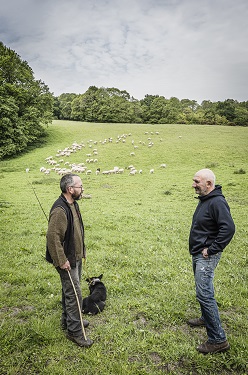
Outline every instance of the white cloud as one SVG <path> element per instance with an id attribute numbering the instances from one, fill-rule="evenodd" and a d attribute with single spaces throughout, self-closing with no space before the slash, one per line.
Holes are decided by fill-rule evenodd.
<path id="1" fill-rule="evenodd" d="M 185 1 L 179 0 L 53 0 L 9 0 L 1 5 L 0 26 L 0 37 L 4 44 L 13 49 L 31 66 L 37 79 L 43 80 L 56 95 L 66 92 L 84 93 L 90 85 L 119 88 L 127 91 L 133 96 L 141 100 L 146 94 L 157 94 L 172 97 L 195 99 L 199 102 L 207 98 L 213 101 L 231 98 L 241 101 L 247 100 L 248 70 L 248 52 L 246 46 L 248 38 L 247 20 L 248 16 L 248 4 L 246 0 L 191 0 Z"/>

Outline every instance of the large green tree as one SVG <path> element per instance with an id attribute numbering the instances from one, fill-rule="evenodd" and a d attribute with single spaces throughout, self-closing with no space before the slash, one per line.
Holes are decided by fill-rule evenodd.
<path id="1" fill-rule="evenodd" d="M 212 102 L 209 100 L 204 100 L 200 105 L 195 100 L 185 99 L 180 100 L 174 96 L 167 100 L 164 96 L 154 95 L 145 95 L 144 99 L 138 100 L 130 96 L 128 92 L 114 87 L 109 88 L 90 86 L 84 94 L 63 94 L 56 98 L 56 109 L 53 113 L 57 118 L 91 122 L 126 123 L 157 123 L 162 124 L 170 123 L 195 124 L 218 125 L 233 125 L 248 126 L 248 102 L 244 102 L 240 103 L 234 100 L 229 99 L 222 102 Z"/>
<path id="2" fill-rule="evenodd" d="M 47 86 L 41 80 L 35 80 L 33 72 L 26 61 L 24 61 L 12 50 L 0 42 L 0 158 L 17 154 L 23 151 L 29 146 L 40 140 L 45 133 L 43 125 L 48 124 L 52 119 L 53 101 L 54 99 Z"/>
<path id="3" fill-rule="evenodd" d="M 218 101 L 216 105 L 216 112 L 221 116 L 225 116 L 226 119 L 231 123 L 235 123 L 235 107 L 236 109 L 238 102 L 232 99 L 228 99 L 223 102 Z"/>
<path id="4" fill-rule="evenodd" d="M 57 112 L 56 113 L 56 117 L 59 119 L 69 120 L 72 119 L 72 103 L 74 99 L 78 97 L 78 95 L 74 93 L 63 93 L 57 98 L 56 107 Z"/>
<path id="5" fill-rule="evenodd" d="M 121 91 L 116 88 L 98 88 L 95 86 L 90 86 L 85 93 L 77 96 L 71 103 L 71 119 L 76 120 L 92 122 L 127 123 L 134 123 L 141 122 L 141 107 L 139 102 L 133 98 L 131 98 L 129 93 L 125 90 Z"/>

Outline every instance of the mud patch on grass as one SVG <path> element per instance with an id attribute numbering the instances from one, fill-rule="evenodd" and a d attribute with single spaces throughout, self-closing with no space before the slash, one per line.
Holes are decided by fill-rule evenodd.
<path id="1" fill-rule="evenodd" d="M 28 306 L 14 307 L 7 307 L 7 306 L 0 309 L 0 318 L 19 318 L 17 319 L 21 322 L 25 322 L 27 318 L 22 315 L 25 313 L 32 312 L 36 309 L 32 306 Z"/>
<path id="2" fill-rule="evenodd" d="M 148 323 L 145 317 L 141 314 L 137 314 L 136 319 L 133 323 L 134 323 L 136 327 L 141 328 L 142 328 L 146 327 Z"/>

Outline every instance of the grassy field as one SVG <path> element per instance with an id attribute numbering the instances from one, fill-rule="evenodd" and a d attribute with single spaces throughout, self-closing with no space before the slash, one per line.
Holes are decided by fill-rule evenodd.
<path id="1" fill-rule="evenodd" d="M 226 374 L 248 374 L 248 348 L 247 258 L 248 154 L 248 129 L 236 127 L 173 125 L 90 124 L 77 122 L 55 121 L 48 129 L 49 136 L 46 144 L 17 158 L 0 162 L 1 259 L 0 276 L 0 373 L 8 375 L 21 374 L 93 375 Z M 96 317 L 89 317 L 90 325 L 86 332 L 95 344 L 89 349 L 81 349 L 66 339 L 60 328 L 60 282 L 56 271 L 44 259 L 47 222 L 34 193 L 34 189 L 47 216 L 51 206 L 60 193 L 59 186 L 60 176 L 52 170 L 46 175 L 40 172 L 41 167 L 50 168 L 45 159 L 51 155 L 57 161 L 63 158 L 55 156 L 59 151 L 71 146 L 75 142 L 86 146 L 57 163 L 62 167 L 65 162 L 78 164 L 83 162 L 93 173 L 89 175 L 81 174 L 86 194 L 92 198 L 79 201 L 86 231 L 87 261 L 82 282 L 82 291 L 84 296 L 89 293 L 84 278 L 102 273 L 108 293 L 106 309 Z M 194 173 L 203 167 L 210 167 L 217 175 L 217 183 L 222 185 L 236 225 L 236 234 L 230 245 L 226 248 L 215 275 L 215 289 L 222 320 L 232 348 L 226 353 L 203 356 L 196 351 L 195 347 L 206 339 L 205 329 L 190 329 L 185 320 L 199 315 L 199 307 L 195 297 L 194 283 L 188 249 L 188 236 L 193 212 L 197 203 L 191 186 Z M 125 169 L 123 174 L 95 175 L 95 169 L 110 170 L 117 166 Z M 97 163 L 86 163 L 87 154 L 92 154 L 93 149 L 97 149 Z M 127 168 L 131 165 L 143 172 L 132 176 Z M 164 162 L 167 168 L 159 167 Z"/>

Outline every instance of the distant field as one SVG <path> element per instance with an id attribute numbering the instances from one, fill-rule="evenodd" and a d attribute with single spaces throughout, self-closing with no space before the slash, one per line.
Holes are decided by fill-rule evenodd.
<path id="1" fill-rule="evenodd" d="M 59 374 L 109 375 L 206 374 L 247 374 L 248 351 L 247 254 L 248 158 L 248 129 L 236 127 L 177 125 L 94 124 L 64 121 L 55 121 L 48 128 L 48 138 L 45 145 L 16 158 L 0 162 L 1 259 L 0 278 L 0 346 L 1 374 Z M 59 170 L 81 164 L 88 168 L 80 175 L 88 198 L 80 201 L 86 232 L 87 266 L 83 277 L 102 274 L 108 291 L 107 306 L 102 314 L 89 318 L 91 324 L 87 333 L 96 343 L 88 350 L 78 348 L 67 340 L 60 328 L 60 283 L 55 269 L 44 261 L 47 222 L 34 193 L 34 189 L 47 216 L 52 204 L 59 194 Z M 224 253 L 215 275 L 215 289 L 221 315 L 231 346 L 230 352 L 213 356 L 201 356 L 195 349 L 198 343 L 206 339 L 205 330 L 191 330 L 185 322 L 189 317 L 196 316 L 200 312 L 196 300 L 188 246 L 188 236 L 192 216 L 197 202 L 191 187 L 193 174 L 205 166 L 213 170 L 230 206 L 236 226 L 235 237 Z M 60 154 L 74 144 L 82 146 L 68 156 Z M 123 173 L 104 175 L 103 171 L 112 170 L 116 167 L 124 169 Z M 82 290 L 84 295 L 88 294 L 87 285 L 82 279 Z M 47 157 L 56 161 L 56 166 L 48 164 Z M 131 165 L 138 171 L 135 175 L 130 175 Z M 41 167 L 51 170 L 49 174 L 40 171 Z M 97 167 L 101 172 L 96 174 Z"/>

